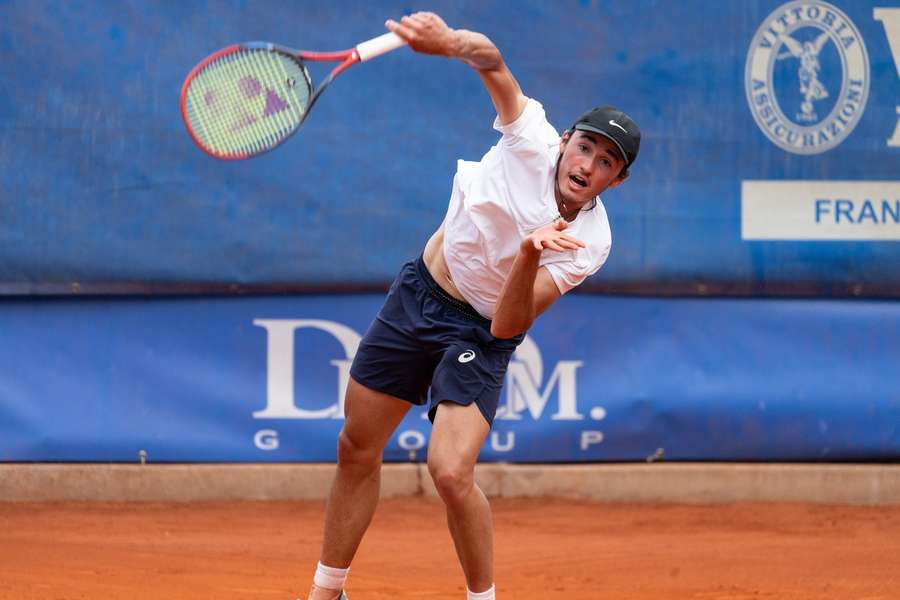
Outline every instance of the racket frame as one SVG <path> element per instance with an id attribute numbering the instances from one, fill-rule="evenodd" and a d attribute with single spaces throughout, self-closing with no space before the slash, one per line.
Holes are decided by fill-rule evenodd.
<path id="1" fill-rule="evenodd" d="M 387 52 L 405 45 L 405 41 L 391 32 L 358 44 L 355 48 L 340 51 L 322 52 L 299 50 L 267 42 L 249 42 L 230 45 L 211 54 L 195 66 L 188 74 L 182 86 L 180 100 L 182 117 L 192 139 L 199 148 L 212 157 L 223 160 L 242 160 L 264 154 L 276 148 L 294 135 L 307 118 L 313 106 L 323 92 L 337 76 L 352 65 L 369 60 Z M 205 146 L 196 135 L 190 124 L 187 113 L 187 100 L 188 90 L 195 77 L 211 63 L 223 57 L 240 51 L 245 50 L 277 52 L 290 57 L 297 61 L 306 80 L 306 84 L 311 93 L 306 107 L 298 123 L 287 135 L 271 146 L 258 152 L 238 154 L 223 154 Z M 314 62 L 339 62 L 314 90 L 305 61 Z"/>

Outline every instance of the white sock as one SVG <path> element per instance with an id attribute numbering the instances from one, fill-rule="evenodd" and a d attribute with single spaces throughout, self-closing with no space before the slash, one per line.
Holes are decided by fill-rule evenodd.
<path id="1" fill-rule="evenodd" d="M 314 583 L 317 587 L 332 590 L 343 590 L 347 577 L 349 571 L 349 567 L 344 569 L 329 567 L 319 562 L 317 568 L 314 578 Z"/>
<path id="2" fill-rule="evenodd" d="M 471 591 L 467 589 L 467 600 L 495 600 L 495 587 L 493 584 L 488 590 L 481 592 L 476 593 Z"/>

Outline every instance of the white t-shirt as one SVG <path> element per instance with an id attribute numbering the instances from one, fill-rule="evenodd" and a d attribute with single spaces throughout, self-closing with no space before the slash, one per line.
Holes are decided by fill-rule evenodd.
<path id="1" fill-rule="evenodd" d="M 560 136 L 548 122 L 542 104 L 530 98 L 523 112 L 515 121 L 502 126 L 496 119 L 493 127 L 503 134 L 499 142 L 489 150 L 479 162 L 459 160 L 444 226 L 444 255 L 453 281 L 462 295 L 480 314 L 489 319 L 493 317 L 496 303 L 524 238 L 536 229 L 553 222 L 559 215 L 555 195 L 555 175 Z M 544 249 L 539 265 L 546 266 L 561 294 L 569 291 L 602 267 L 610 251 L 611 235 L 606 211 L 598 196 L 594 208 L 581 211 L 564 232 L 584 242 L 587 248 L 560 252 Z"/>

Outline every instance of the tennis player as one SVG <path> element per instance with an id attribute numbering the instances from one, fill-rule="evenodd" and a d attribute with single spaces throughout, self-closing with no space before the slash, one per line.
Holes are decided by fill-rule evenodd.
<path id="1" fill-rule="evenodd" d="M 468 600 L 495 599 L 491 511 L 487 499 L 474 480 L 474 464 L 490 430 L 510 357 L 537 316 L 604 264 L 612 243 L 607 216 L 598 194 L 623 182 L 639 150 L 640 132 L 630 117 L 608 106 L 586 112 L 561 137 L 547 121 L 542 105 L 524 95 L 494 44 L 481 33 L 451 29 L 435 13 L 419 12 L 385 24 L 417 52 L 459 59 L 476 69 L 498 113 L 494 125 L 502 137 L 478 162 L 459 161 L 445 220 L 426 245 L 421 257 L 403 266 L 380 312 L 361 342 L 353 363 L 345 401 L 346 419 L 338 441 L 338 466 L 326 510 L 323 549 L 308 600 L 333 600 L 346 597 L 343 591 L 351 562 L 372 518 L 378 501 L 383 448 L 412 405 L 426 404 L 430 388 L 429 418 L 434 422 L 427 456 L 429 472 L 445 505 L 448 525 L 467 582 Z"/>

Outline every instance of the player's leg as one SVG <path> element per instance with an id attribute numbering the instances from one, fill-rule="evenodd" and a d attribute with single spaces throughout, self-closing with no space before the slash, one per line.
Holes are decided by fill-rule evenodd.
<path id="1" fill-rule="evenodd" d="M 345 403 L 346 420 L 338 440 L 338 461 L 336 474 L 327 503 L 323 546 L 319 563 L 327 568 L 326 573 L 334 572 L 339 576 L 341 571 L 348 568 L 371 521 L 379 498 L 382 455 L 388 440 L 412 405 L 408 402 L 370 389 L 350 378 Z M 314 584 L 308 600 L 334 600 L 339 597 L 340 587 L 318 586 Z M 321 583 L 328 580 L 318 573 L 317 579 Z"/>
<path id="2" fill-rule="evenodd" d="M 345 402 L 346 419 L 338 441 L 338 466 L 326 509 L 325 528 L 322 551 L 310 600 L 336 600 L 350 563 L 372 518 L 379 497 L 382 454 L 388 440 L 412 405 L 425 403 L 436 359 L 425 352 L 415 333 L 418 326 L 415 311 L 421 292 L 418 285 L 415 263 L 411 261 L 404 265 L 393 284 L 378 315 L 360 342 L 354 357 Z M 330 595 L 319 588 L 331 590 Z"/>
<path id="3" fill-rule="evenodd" d="M 450 402 L 443 402 L 437 406 L 428 452 L 428 468 L 439 494 L 445 504 L 448 524 L 458 556 L 466 577 L 468 589 L 473 592 L 482 592 L 491 588 L 493 584 L 493 540 L 491 511 L 486 497 L 474 480 L 474 469 L 478 455 L 490 429 L 489 425 L 475 403 L 463 406 Z"/>

